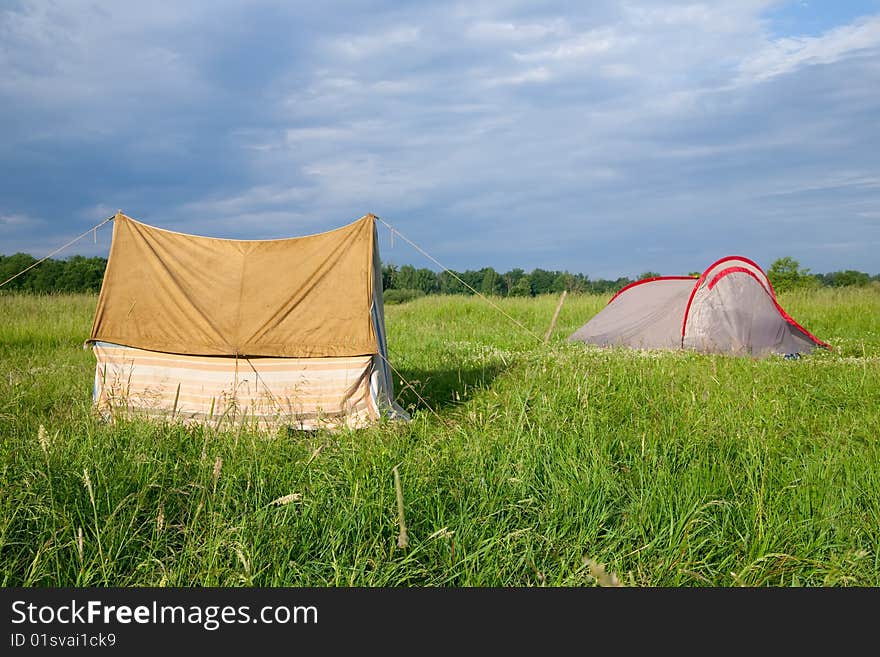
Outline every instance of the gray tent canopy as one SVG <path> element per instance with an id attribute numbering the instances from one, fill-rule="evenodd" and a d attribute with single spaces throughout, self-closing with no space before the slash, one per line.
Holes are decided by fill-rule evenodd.
<path id="1" fill-rule="evenodd" d="M 624 346 L 637 349 L 688 349 L 708 353 L 725 353 L 758 357 L 774 354 L 810 353 L 817 346 L 830 349 L 830 345 L 811 334 L 781 308 L 766 273 L 754 262 L 741 256 L 728 256 L 713 263 L 699 277 L 673 276 L 644 279 L 624 287 L 611 298 L 606 307 L 570 336 L 569 340 L 604 346 Z"/>

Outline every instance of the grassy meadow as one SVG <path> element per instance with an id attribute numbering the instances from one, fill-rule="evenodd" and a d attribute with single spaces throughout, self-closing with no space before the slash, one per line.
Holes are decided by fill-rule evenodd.
<path id="1" fill-rule="evenodd" d="M 429 297 L 386 308 L 386 327 L 398 401 L 414 415 L 411 423 L 384 422 L 364 430 L 270 435 L 131 421 L 108 426 L 90 413 L 94 358 L 84 347 L 97 297 L 0 295 L 0 582 L 5 586 L 577 586 L 611 585 L 668 587 L 797 586 L 880 586 L 880 290 L 876 286 L 783 293 L 779 302 L 803 326 L 835 347 L 795 360 L 598 349 L 564 340 L 602 307 L 608 297 L 568 296 L 549 345 L 541 343 L 558 299 L 495 299 L 498 309 L 477 298 Z M 393 470 L 398 466 L 409 544 L 398 548 L 398 517 Z"/>

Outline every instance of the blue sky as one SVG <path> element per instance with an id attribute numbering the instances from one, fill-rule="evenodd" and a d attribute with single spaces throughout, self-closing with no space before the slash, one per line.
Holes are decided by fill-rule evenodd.
<path id="1" fill-rule="evenodd" d="M 677 274 L 700 270 L 723 255 L 746 255 L 766 267 L 777 257 L 792 256 L 816 273 L 850 268 L 880 274 L 880 1 L 777 2 L 761 0 L 702 2 L 291 2 L 128 2 L 0 2 L 0 252 L 44 255 L 119 209 L 141 221 L 174 230 L 232 238 L 275 238 L 330 230 L 371 212 L 382 217 L 450 268 L 557 269 L 610 278 L 650 271 Z M 420 254 L 380 229 L 383 261 L 437 268 Z M 80 243 L 63 254 L 107 255 L 110 227 Z"/>

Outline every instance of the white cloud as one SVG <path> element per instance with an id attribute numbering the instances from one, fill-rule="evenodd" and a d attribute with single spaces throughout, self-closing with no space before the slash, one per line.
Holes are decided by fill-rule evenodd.
<path id="1" fill-rule="evenodd" d="M 101 203 L 81 209 L 77 214 L 84 219 L 88 220 L 92 220 L 96 222 L 107 218 L 116 214 L 116 211 L 121 208 L 113 208 L 106 204 Z"/>
<path id="2" fill-rule="evenodd" d="M 0 226 L 9 226 L 11 227 L 27 225 L 33 223 L 34 220 L 23 214 L 5 214 L 0 216 Z"/>
<path id="3" fill-rule="evenodd" d="M 765 48 L 753 55 L 746 57 L 739 67 L 740 81 L 762 81 L 794 71 L 805 66 L 832 63 L 857 54 L 870 52 L 876 56 L 880 48 L 880 16 L 861 19 L 852 24 L 835 28 L 820 36 L 812 37 L 788 37 L 778 39 L 767 44 Z"/>
<path id="4" fill-rule="evenodd" d="M 870 191 L 875 190 L 880 190 L 880 176 L 867 172 L 838 171 L 831 175 L 826 175 L 806 181 L 800 181 L 794 184 L 788 184 L 774 190 L 771 194 L 780 196 L 789 195 L 798 195 L 806 193 L 853 189 L 858 189 Z"/>
<path id="5" fill-rule="evenodd" d="M 558 18 L 542 23 L 517 23 L 506 21 L 479 21 L 468 26 L 465 32 L 468 38 L 480 41 L 510 42 L 514 43 L 518 42 L 540 40 L 550 36 L 563 35 L 569 30 L 568 25 L 564 19 Z"/>
<path id="6" fill-rule="evenodd" d="M 808 36 L 775 37 L 765 11 L 775 0 L 537 4 L 513 0 L 488 3 L 414 3 L 385 10 L 315 6 L 307 13 L 269 0 L 255 3 L 23 3 L 27 11 L 0 14 L 0 163 L 15 176 L 0 182 L 0 193 L 14 196 L 23 216 L 47 216 L 45 197 L 83 209 L 77 217 L 118 202 L 134 214 L 202 234 L 287 235 L 334 226 L 374 210 L 455 266 L 537 266 L 574 269 L 595 275 L 619 272 L 626 258 L 645 258 L 638 270 L 697 270 L 705 260 L 673 267 L 675 259 L 781 243 L 791 216 L 811 228 L 834 215 L 865 243 L 876 241 L 877 164 L 875 152 L 880 114 L 877 15 Z M 39 239 L 26 223 L 5 220 L 3 230 Z M 39 149 L 22 149 L 21 141 L 38 142 Z M 803 263 L 821 272 L 820 262 Z"/>
<path id="7" fill-rule="evenodd" d="M 420 37 L 422 31 L 419 26 L 405 25 L 398 25 L 386 29 L 378 33 L 371 33 L 360 35 L 347 35 L 333 39 L 330 43 L 330 48 L 350 58 L 360 58 L 371 57 L 417 42 Z"/>
<path id="8" fill-rule="evenodd" d="M 485 80 L 486 86 L 513 85 L 520 85 L 532 83 L 540 83 L 549 81 L 553 76 L 548 68 L 543 66 L 532 68 L 510 75 L 499 77 L 493 77 Z"/>
<path id="9" fill-rule="evenodd" d="M 288 144 L 300 142 L 306 140 L 319 140 L 338 139 L 351 136 L 351 130 L 343 127 L 316 127 L 312 128 L 296 128 L 285 130 L 285 140 Z"/>
<path id="10" fill-rule="evenodd" d="M 581 60 L 614 52 L 619 54 L 638 40 L 635 36 L 618 34 L 616 29 L 610 28 L 603 28 L 586 32 L 575 37 L 562 40 L 539 50 L 513 54 L 516 60 L 524 62 Z"/>
<path id="11" fill-rule="evenodd" d="M 302 188 L 277 185 L 263 185 L 250 188 L 238 194 L 218 199 L 204 199 L 188 203 L 182 206 L 181 210 L 185 214 L 205 216 L 217 216 L 238 215 L 245 213 L 252 212 L 256 209 L 263 210 L 277 206 L 285 206 L 296 205 L 309 197 L 309 190 Z"/>

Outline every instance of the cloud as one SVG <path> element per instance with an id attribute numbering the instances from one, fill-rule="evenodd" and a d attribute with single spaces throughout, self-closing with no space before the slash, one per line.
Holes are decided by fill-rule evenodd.
<path id="1" fill-rule="evenodd" d="M 515 43 L 535 41 L 544 39 L 548 37 L 564 35 L 569 29 L 566 22 L 563 18 L 556 18 L 543 23 L 537 22 L 533 23 L 523 22 L 518 23 L 507 21 L 478 21 L 467 26 L 465 34 L 470 40 L 507 43 Z"/>
<path id="2" fill-rule="evenodd" d="M 774 40 L 759 52 L 744 59 L 740 66 L 740 81 L 761 81 L 792 72 L 804 66 L 830 64 L 845 58 L 862 55 L 877 55 L 880 50 L 880 16 L 863 18 L 850 25 L 841 26 L 817 37 L 787 37 Z"/>
<path id="3" fill-rule="evenodd" d="M 8 214 L 6 215 L 0 214 L 0 227 L 19 227 L 33 224 L 34 220 L 23 214 Z"/>
<path id="4" fill-rule="evenodd" d="M 395 51 L 403 46 L 416 42 L 420 38 L 421 30 L 420 26 L 402 25 L 390 27 L 379 33 L 359 34 L 348 34 L 335 39 L 331 43 L 329 47 L 350 58 L 369 58 L 391 51 Z"/>
<path id="5" fill-rule="evenodd" d="M 615 52 L 620 52 L 636 41 L 636 37 L 618 35 L 614 29 L 605 28 L 591 31 L 557 42 L 550 47 L 522 53 L 514 53 L 514 59 L 524 62 L 549 61 L 583 60 Z"/>
<path id="6" fill-rule="evenodd" d="M 511 85 L 519 85 L 531 83 L 537 83 L 549 81 L 553 77 L 549 69 L 543 66 L 539 66 L 525 70 L 515 74 L 501 77 L 489 78 L 485 81 L 486 86 Z"/>
<path id="7" fill-rule="evenodd" d="M 0 17 L 0 65 L 5 73 L 0 79 L 0 98 L 14 98 L 18 108 L 36 112 L 45 119 L 40 128 L 27 135 L 28 139 L 50 139 L 86 133 L 95 136 L 109 135 L 130 121 L 139 103 L 154 107 L 156 98 L 183 103 L 199 98 L 206 91 L 197 67 L 176 42 L 152 42 L 143 36 L 153 30 L 163 30 L 185 18 L 158 5 L 155 12 L 115 5 L 104 6 L 73 2 L 69 3 L 24 3 L 22 12 L 5 10 Z"/>
<path id="8" fill-rule="evenodd" d="M 563 269 L 610 277 L 650 270 L 672 273 L 690 272 L 734 251 L 768 264 L 771 258 L 790 254 L 815 271 L 849 268 L 875 270 L 879 189 L 880 67 L 876 66 L 880 15 L 825 18 L 821 29 L 797 30 L 804 6 L 790 9 L 781 34 L 778 1 L 529 3 L 395 3 L 301 8 L 272 0 L 133 4 L 82 0 L 62 3 L 22 2 L 0 13 L 0 149 L 2 216 L 34 219 L 0 221 L 4 247 L 43 252 L 51 236 L 59 244 L 119 208 L 137 219 L 179 230 L 241 238 L 272 237 L 327 230 L 374 211 L 444 262 L 457 269 L 482 266 Z M 848 249 L 821 249 L 829 222 L 847 232 Z M 430 267 L 417 252 L 405 257 L 399 244 L 392 255 L 399 261 Z"/>

